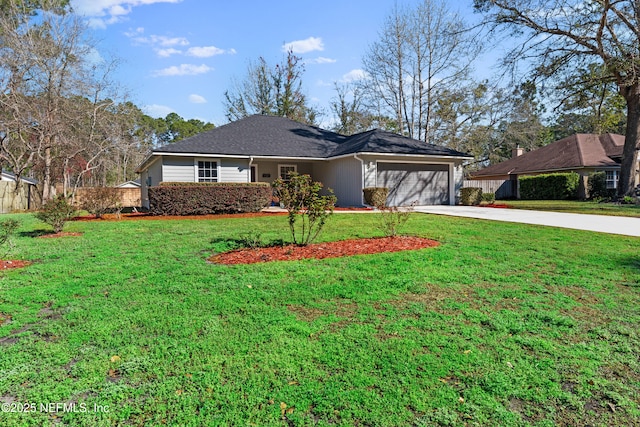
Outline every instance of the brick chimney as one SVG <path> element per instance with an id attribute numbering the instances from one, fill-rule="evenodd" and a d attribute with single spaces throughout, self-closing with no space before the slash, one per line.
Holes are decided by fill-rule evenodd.
<path id="1" fill-rule="evenodd" d="M 514 158 L 520 156 L 524 153 L 524 149 L 518 146 L 512 150 L 512 158 Z"/>

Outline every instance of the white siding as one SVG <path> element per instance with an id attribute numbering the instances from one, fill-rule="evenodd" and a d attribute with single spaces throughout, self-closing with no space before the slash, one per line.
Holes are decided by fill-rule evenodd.
<path id="1" fill-rule="evenodd" d="M 219 182 L 232 182 L 245 183 L 250 181 L 250 174 L 249 161 L 241 159 L 221 159 L 220 177 Z"/>
<path id="2" fill-rule="evenodd" d="M 195 182 L 196 173 L 195 172 L 194 157 L 163 157 L 163 162 L 162 182 Z M 153 185 L 157 185 L 154 179 Z"/>

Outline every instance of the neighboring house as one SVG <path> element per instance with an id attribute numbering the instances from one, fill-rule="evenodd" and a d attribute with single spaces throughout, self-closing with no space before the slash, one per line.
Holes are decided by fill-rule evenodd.
<path id="1" fill-rule="evenodd" d="M 20 210 L 28 210 L 36 207 L 37 190 L 36 189 L 37 181 L 32 179 L 21 177 L 20 182 L 20 187 L 16 192 L 16 176 L 12 173 L 3 170 L 0 174 L 0 213 L 7 213 Z"/>
<path id="2" fill-rule="evenodd" d="M 116 186 L 116 188 L 140 188 L 141 186 L 140 180 L 136 180 L 132 181 L 128 181 L 123 183 Z"/>
<path id="3" fill-rule="evenodd" d="M 315 180 L 334 190 L 338 206 L 363 206 L 363 187 L 389 187 L 388 204 L 394 206 L 408 205 L 415 201 L 419 204 L 454 204 L 463 180 L 462 162 L 473 158 L 464 153 L 379 130 L 374 130 L 351 136 L 346 136 L 279 117 L 254 115 L 154 150 L 138 169 L 141 176 L 143 207 L 149 207 L 147 188 L 163 182 L 271 182 L 279 177 L 286 178 L 292 172 L 308 174 Z"/>
<path id="4" fill-rule="evenodd" d="M 596 135 L 592 134 L 576 134 L 524 154 L 521 149 L 515 149 L 512 158 L 498 164 L 487 167 L 471 174 L 471 180 L 509 180 L 517 185 L 518 176 L 563 172 L 577 172 L 581 177 L 579 195 L 582 198 L 586 197 L 587 178 L 590 173 L 601 171 L 606 173 L 607 187 L 611 189 L 617 188 L 623 146 L 625 137 L 621 135 L 613 134 Z M 636 186 L 638 183 L 638 177 L 636 172 Z"/>

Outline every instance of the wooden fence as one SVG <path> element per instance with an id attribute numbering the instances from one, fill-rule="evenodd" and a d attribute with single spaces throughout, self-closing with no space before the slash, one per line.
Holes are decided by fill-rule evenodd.
<path id="1" fill-rule="evenodd" d="M 483 193 L 495 193 L 497 199 L 502 199 L 517 198 L 517 180 L 479 180 L 464 180 L 463 187 L 469 187 L 482 188 Z"/>
<path id="2" fill-rule="evenodd" d="M 25 210 L 36 208 L 36 200 L 37 192 L 34 186 L 25 182 L 20 183 L 18 191 L 16 193 L 16 183 L 12 181 L 0 181 L 0 213 L 9 213 L 14 211 Z"/>
<path id="3" fill-rule="evenodd" d="M 120 206 L 125 208 L 132 207 L 141 207 L 141 188 L 117 188 L 116 189 L 120 195 Z M 92 187 L 82 187 L 76 189 L 74 196 L 74 203 L 79 206 L 81 206 L 88 191 L 92 191 Z"/>

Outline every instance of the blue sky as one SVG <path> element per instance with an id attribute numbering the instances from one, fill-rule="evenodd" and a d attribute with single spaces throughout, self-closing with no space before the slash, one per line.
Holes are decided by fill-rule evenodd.
<path id="1" fill-rule="evenodd" d="M 172 111 L 187 119 L 196 118 L 219 125 L 226 123 L 223 106 L 223 92 L 232 87 L 234 78 L 239 81 L 245 76 L 248 64 L 262 56 L 272 65 L 282 61 L 288 46 L 305 61 L 304 90 L 312 104 L 324 110 L 326 123 L 330 115 L 329 102 L 335 95 L 332 83 L 349 81 L 361 76 L 361 59 L 370 43 L 375 41 L 385 19 L 391 12 L 394 0 L 228 0 L 223 2 L 208 0 L 70 0 L 75 11 L 86 17 L 101 52 L 113 54 L 122 60 L 116 78 L 128 89 L 132 101 L 153 117 L 163 117 Z M 450 0 L 452 9 L 470 15 L 470 1 Z M 407 0 L 399 4 L 413 5 L 417 0 Z"/>

